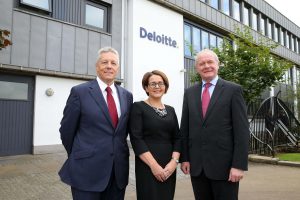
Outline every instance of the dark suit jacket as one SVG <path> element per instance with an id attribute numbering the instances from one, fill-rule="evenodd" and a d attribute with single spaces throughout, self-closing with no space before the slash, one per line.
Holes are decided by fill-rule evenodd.
<path id="1" fill-rule="evenodd" d="M 245 103 L 242 94 L 242 89 L 239 85 L 223 80 L 219 78 L 212 95 L 208 109 L 204 120 L 202 114 L 201 91 L 202 89 L 201 84 L 194 85 L 186 90 L 184 96 L 183 107 L 180 131 L 183 138 L 183 150 L 181 154 L 181 162 L 189 161 L 191 167 L 190 171 L 192 177 L 200 175 L 203 169 L 208 178 L 216 180 L 227 180 L 229 176 L 230 167 L 247 170 L 248 158 L 249 128 Z"/>
<path id="2" fill-rule="evenodd" d="M 126 187 L 128 183 L 129 165 L 129 151 L 127 143 L 127 139 L 128 131 L 127 126 L 133 99 L 132 94 L 120 86 L 116 86 L 120 102 L 121 113 L 116 130 L 113 126 L 106 103 L 96 79 L 92 81 L 78 85 L 72 88 L 64 110 L 64 115 L 61 124 L 60 130 L 62 142 L 68 154 L 68 158 L 61 169 L 59 173 L 62 181 L 80 190 L 101 192 L 105 189 L 108 183 L 114 166 L 116 180 L 118 185 L 121 189 Z"/>

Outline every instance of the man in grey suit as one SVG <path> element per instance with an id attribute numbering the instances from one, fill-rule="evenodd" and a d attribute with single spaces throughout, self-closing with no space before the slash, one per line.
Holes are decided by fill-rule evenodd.
<path id="1" fill-rule="evenodd" d="M 62 142 L 68 154 L 68 158 L 59 173 L 62 181 L 71 186 L 72 194 L 74 200 L 124 200 L 125 189 L 128 183 L 129 167 L 129 151 L 127 143 L 129 112 L 133 101 L 132 94 L 123 88 L 114 83 L 119 67 L 119 55 L 117 51 L 110 47 L 106 47 L 99 50 L 96 66 L 97 75 L 96 79 L 73 87 L 65 107 L 60 129 L 61 137 Z"/>
<path id="2" fill-rule="evenodd" d="M 238 200 L 238 194 L 239 182 L 243 177 L 248 165 L 249 125 L 246 110 L 246 106 L 242 94 L 242 87 L 236 84 L 222 79 L 218 76 L 219 60 L 216 54 L 210 50 L 206 49 L 196 54 L 196 70 L 202 78 L 202 82 L 191 87 L 186 90 L 184 95 L 182 115 L 180 131 L 183 137 L 183 150 L 180 158 L 181 162 L 181 170 L 186 174 L 190 174 L 194 193 L 196 200 Z"/>

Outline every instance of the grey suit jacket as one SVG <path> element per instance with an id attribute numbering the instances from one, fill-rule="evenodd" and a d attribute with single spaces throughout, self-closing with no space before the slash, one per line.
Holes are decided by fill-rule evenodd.
<path id="1" fill-rule="evenodd" d="M 219 78 L 211 98 L 205 118 L 202 115 L 201 91 L 202 89 L 201 84 L 194 85 L 186 90 L 184 96 L 181 124 L 180 131 L 183 138 L 183 144 L 181 156 L 181 162 L 187 161 L 190 162 L 191 167 L 190 171 L 192 177 L 200 175 L 203 169 L 208 178 L 216 180 L 228 180 L 230 168 L 237 168 L 243 170 L 247 170 L 248 160 L 249 126 L 246 110 L 246 106 L 242 94 L 242 90 L 241 86 Z"/>

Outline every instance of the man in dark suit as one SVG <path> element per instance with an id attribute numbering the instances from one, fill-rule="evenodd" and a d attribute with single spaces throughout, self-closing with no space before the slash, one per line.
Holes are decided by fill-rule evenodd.
<path id="1" fill-rule="evenodd" d="M 198 53 L 196 57 L 196 70 L 202 78 L 202 82 L 191 87 L 186 90 L 184 95 L 182 115 L 180 131 L 183 137 L 183 150 L 180 158 L 182 171 L 186 174 L 190 174 L 191 178 L 195 199 L 200 200 L 238 200 L 238 193 L 239 181 L 243 178 L 244 172 L 247 169 L 248 161 L 249 123 L 248 122 L 245 103 L 242 94 L 242 88 L 238 85 L 222 79 L 218 77 L 219 61 L 217 55 L 212 51 L 207 49 Z"/>
<path id="2" fill-rule="evenodd" d="M 73 199 L 78 200 L 120 200 L 124 199 L 125 189 L 128 183 L 129 167 L 129 151 L 127 143 L 127 126 L 129 114 L 133 99 L 132 94 L 123 88 L 113 83 L 119 68 L 119 56 L 117 51 L 109 46 L 98 50 L 98 57 L 96 65 L 97 79 L 79 85 L 72 88 L 63 113 L 60 130 L 62 142 L 68 154 L 68 158 L 59 173 L 62 181 L 71 186 Z"/>

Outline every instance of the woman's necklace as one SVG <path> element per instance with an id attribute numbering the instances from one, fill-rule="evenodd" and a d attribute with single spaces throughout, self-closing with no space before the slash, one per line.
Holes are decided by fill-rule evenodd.
<path id="1" fill-rule="evenodd" d="M 163 104 L 162 105 L 163 108 L 160 108 L 154 107 L 151 103 L 149 98 L 147 101 L 152 108 L 153 108 L 156 113 L 157 114 L 161 117 L 165 117 L 167 115 L 167 111 Z"/>

